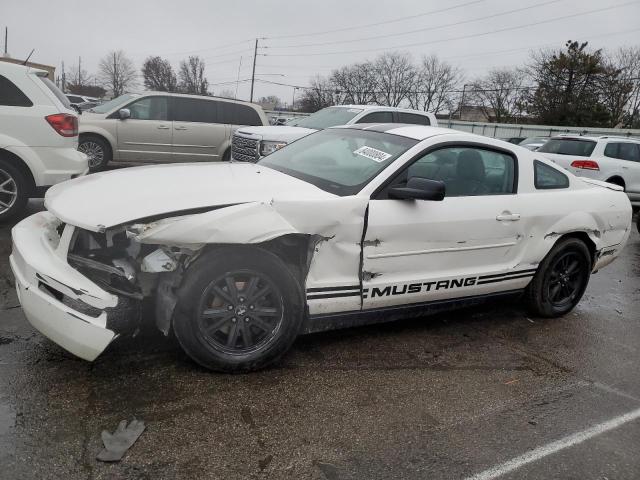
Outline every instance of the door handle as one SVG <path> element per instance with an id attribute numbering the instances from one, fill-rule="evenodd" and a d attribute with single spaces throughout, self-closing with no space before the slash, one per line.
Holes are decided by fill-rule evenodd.
<path id="1" fill-rule="evenodd" d="M 520 214 L 515 213 L 503 212 L 503 213 L 496 216 L 496 220 L 499 221 L 519 221 L 521 217 Z"/>
<path id="2" fill-rule="evenodd" d="M 165 125 L 161 125 L 156 128 L 160 129 L 169 129 L 170 127 Z"/>
<path id="3" fill-rule="evenodd" d="M 183 126 L 175 126 L 174 129 L 177 130 L 187 130 L 187 128 Z"/>

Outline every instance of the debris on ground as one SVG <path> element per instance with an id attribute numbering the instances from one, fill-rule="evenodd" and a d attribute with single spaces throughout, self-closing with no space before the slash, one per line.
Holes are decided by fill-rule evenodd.
<path id="1" fill-rule="evenodd" d="M 101 437 L 105 448 L 97 455 L 97 459 L 104 462 L 115 462 L 120 461 L 126 452 L 138 439 L 145 429 L 144 421 L 134 420 L 127 425 L 127 420 L 122 420 L 119 424 L 116 430 L 112 434 L 105 430 L 102 431 Z"/>

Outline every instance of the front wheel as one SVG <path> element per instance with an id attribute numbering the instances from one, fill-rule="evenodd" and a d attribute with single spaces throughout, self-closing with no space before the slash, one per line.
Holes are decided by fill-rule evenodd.
<path id="1" fill-rule="evenodd" d="M 81 152 L 87 155 L 88 164 L 89 170 L 93 172 L 102 170 L 108 163 L 111 160 L 112 154 L 110 146 L 107 141 L 96 136 L 87 135 L 82 137 L 79 142 L 78 149 Z"/>
<path id="2" fill-rule="evenodd" d="M 564 315 L 573 309 L 580 300 L 587 286 L 591 271 L 591 254 L 583 241 L 575 238 L 568 238 L 558 242 L 541 263 L 532 281 L 527 288 L 526 295 L 527 304 L 532 312 L 542 317 L 556 317 Z"/>
<path id="3" fill-rule="evenodd" d="M 226 249 L 205 255 L 196 261 L 188 270 L 178 294 L 178 302 L 174 319 L 174 330 L 179 343 L 188 355 L 199 364 L 212 370 L 232 373 L 260 369 L 276 361 L 287 351 L 297 336 L 302 322 L 302 304 L 299 284 L 285 264 L 276 256 L 265 250 L 243 249 Z"/>

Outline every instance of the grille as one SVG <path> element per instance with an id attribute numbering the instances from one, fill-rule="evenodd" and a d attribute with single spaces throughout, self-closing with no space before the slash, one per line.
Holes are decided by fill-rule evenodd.
<path id="1" fill-rule="evenodd" d="M 246 162 L 256 162 L 259 158 L 259 154 L 258 150 L 259 146 L 259 141 L 237 135 L 233 135 L 232 142 L 232 156 L 234 160 Z"/>

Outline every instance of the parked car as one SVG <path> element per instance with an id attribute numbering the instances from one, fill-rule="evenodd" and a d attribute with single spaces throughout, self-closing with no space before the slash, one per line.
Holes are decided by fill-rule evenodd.
<path id="1" fill-rule="evenodd" d="M 215 370 L 232 372 L 259 369 L 281 358 L 299 334 L 392 319 L 477 302 L 486 298 L 524 293 L 524 303 L 537 315 L 556 318 L 572 310 L 584 292 L 591 274 L 616 259 L 630 235 L 631 207 L 620 186 L 579 178 L 534 153 L 501 141 L 458 131 L 416 125 L 366 124 L 327 129 L 303 138 L 253 164 L 240 162 L 136 167 L 91 175 L 53 187 L 46 196 L 46 210 L 24 220 L 13 229 L 13 252 L 10 260 L 25 315 L 37 329 L 73 354 L 93 361 L 114 339 L 137 331 L 141 303 L 155 305 L 154 323 L 166 335 L 172 328 L 182 348 L 198 363 Z"/>
<path id="2" fill-rule="evenodd" d="M 521 141 L 519 145 L 532 151 L 537 151 L 548 139 L 548 137 L 528 137 Z"/>
<path id="3" fill-rule="evenodd" d="M 78 131 L 78 119 L 64 95 L 47 76 L 47 72 L 20 65 L 0 62 L 0 223 L 20 214 L 29 198 L 41 196 L 48 186 L 84 174 L 87 169 L 87 158 L 77 151 Z"/>
<path id="4" fill-rule="evenodd" d="M 501 139 L 508 142 L 508 143 L 512 143 L 517 145 L 519 144 L 527 138 L 525 137 L 509 137 Z"/>
<path id="5" fill-rule="evenodd" d="M 283 126 L 244 128 L 238 129 L 233 137 L 232 150 L 233 159 L 239 161 L 254 162 L 293 141 L 320 130 L 335 126 L 368 123 L 400 123 L 437 126 L 437 121 L 434 114 L 428 112 L 390 107 L 386 107 L 367 105 L 344 105 L 325 108 L 309 116 L 294 119 Z"/>
<path id="6" fill-rule="evenodd" d="M 634 208 L 640 208 L 640 139 L 628 137 L 604 136 L 581 136 L 561 135 L 552 138 L 542 147 L 537 151 L 547 158 L 578 176 L 587 177 L 619 185 L 626 191 Z"/>
<path id="7" fill-rule="evenodd" d="M 105 167 L 109 161 L 160 163 L 229 160 L 232 133 L 239 125 L 268 125 L 268 121 L 260 106 L 250 103 L 215 97 L 175 94 L 163 92 L 147 92 L 143 94 L 126 94 L 84 112 L 80 120 L 80 136 L 79 149 L 88 155 L 90 170 L 98 170 Z"/>
<path id="8" fill-rule="evenodd" d="M 98 104 L 100 103 L 100 99 L 93 97 L 79 95 L 73 94 L 66 94 L 66 96 L 68 100 L 71 105 L 79 105 L 85 103 L 90 102 Z"/>

